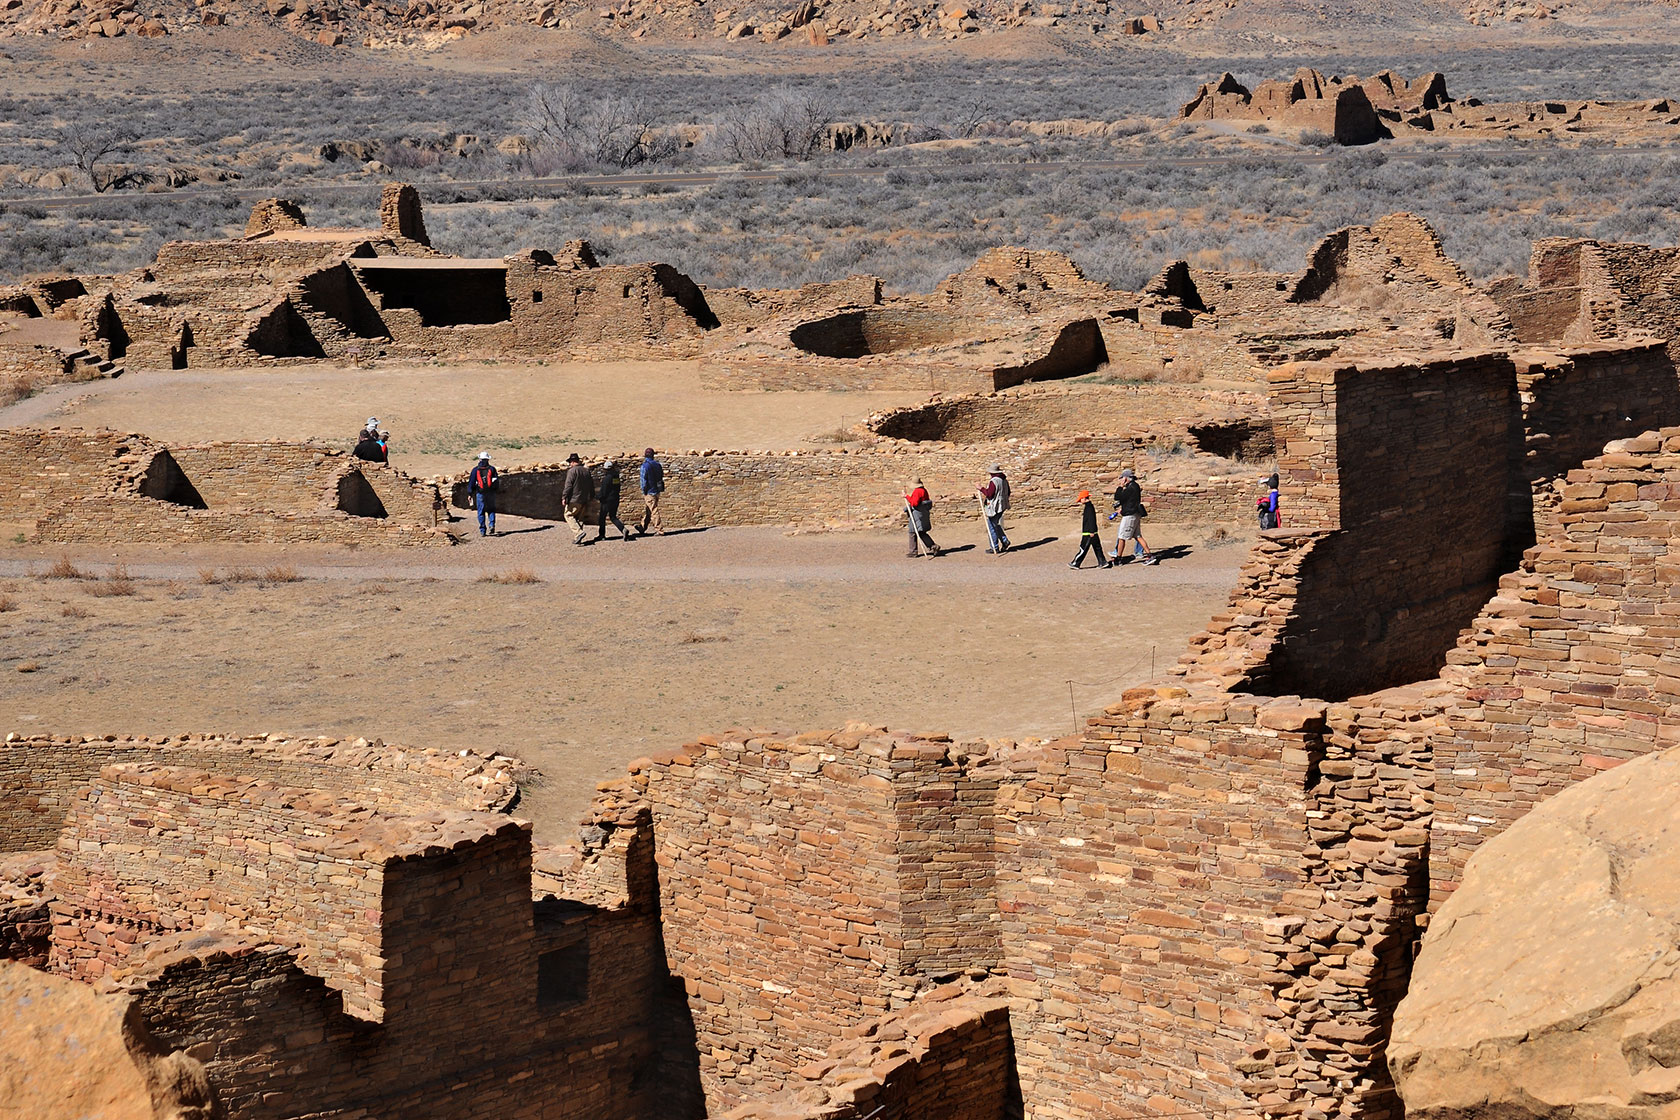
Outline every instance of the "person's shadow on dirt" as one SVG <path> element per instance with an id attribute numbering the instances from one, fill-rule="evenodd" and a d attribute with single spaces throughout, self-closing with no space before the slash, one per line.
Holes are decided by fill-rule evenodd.
<path id="1" fill-rule="evenodd" d="M 551 524 L 545 524 L 526 528 L 516 529 L 501 530 L 496 534 L 499 536 L 509 536 L 523 534 L 544 532 L 553 529 L 555 526 Z"/>
<path id="2" fill-rule="evenodd" d="M 1036 540 L 1019 544 L 1010 544 L 1008 549 L 1010 553 L 1029 550 L 1058 541 L 1058 536 L 1048 536 Z"/>
<path id="3" fill-rule="evenodd" d="M 1154 551 L 1152 555 L 1159 560 L 1169 560 L 1181 558 L 1189 555 L 1193 551 L 1189 545 L 1180 544 L 1166 547 Z"/>
<path id="4" fill-rule="evenodd" d="M 940 550 L 940 555 L 949 555 L 966 552 L 974 550 L 977 546 L 973 544 L 968 544 L 949 548 L 944 548 Z"/>

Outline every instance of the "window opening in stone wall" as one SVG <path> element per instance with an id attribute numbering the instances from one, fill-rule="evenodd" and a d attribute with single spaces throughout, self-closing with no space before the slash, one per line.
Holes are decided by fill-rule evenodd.
<path id="1" fill-rule="evenodd" d="M 623 288 L 622 294 L 625 299 L 631 298 L 633 287 L 626 284 Z"/>
<path id="2" fill-rule="evenodd" d="M 538 1007 L 555 1008 L 579 1003 L 587 998 L 588 984 L 589 942 L 585 938 L 573 945 L 540 954 L 538 958 Z"/>
<path id="3" fill-rule="evenodd" d="M 534 303 L 541 303 L 543 300 L 543 294 L 541 290 L 532 290 L 531 301 Z"/>

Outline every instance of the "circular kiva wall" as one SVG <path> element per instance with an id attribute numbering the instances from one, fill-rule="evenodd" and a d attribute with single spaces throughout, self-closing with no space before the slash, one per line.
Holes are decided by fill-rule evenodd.
<path id="1" fill-rule="evenodd" d="M 905 308 L 869 308 L 845 312 L 796 326 L 790 332 L 790 341 L 799 350 L 821 357 L 849 359 L 948 345 L 988 337 L 985 325 L 979 321 L 936 310 Z"/>
<path id="2" fill-rule="evenodd" d="M 483 811 L 506 810 L 518 794 L 512 771 L 516 761 L 500 756 L 394 747 L 362 740 L 238 738 L 191 736 L 157 738 L 10 737 L 0 745 L 0 853 L 43 850 L 54 846 L 73 798 L 109 764 L 147 762 L 265 780 L 281 785 L 365 799 L 386 809 L 421 811 L 441 807 Z"/>
<path id="3" fill-rule="evenodd" d="M 1264 460 L 1273 454 L 1272 424 L 1266 415 L 1242 416 L 1243 401 L 1210 398 L 1170 387 L 1126 386 L 1093 386 L 1021 393 L 1008 392 L 936 401 L 883 413 L 871 419 L 868 427 L 880 436 L 915 442 L 947 442 L 962 445 L 1009 439 L 1050 440 L 1091 434 L 1187 443 L 1196 449 L 1225 458 Z M 1206 415 L 1210 409 L 1219 409 L 1219 416 Z M 1264 408 L 1257 400 L 1248 406 Z"/>

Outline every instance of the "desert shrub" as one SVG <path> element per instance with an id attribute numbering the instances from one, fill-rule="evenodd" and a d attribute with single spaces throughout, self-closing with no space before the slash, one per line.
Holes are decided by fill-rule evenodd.
<path id="1" fill-rule="evenodd" d="M 827 126 L 833 118 L 832 102 L 816 91 L 782 86 L 771 90 L 751 104 L 726 113 L 717 124 L 717 144 L 736 161 L 751 162 L 785 159 L 808 160 L 820 150 Z"/>
<path id="2" fill-rule="evenodd" d="M 91 580 L 85 584 L 84 589 L 88 594 L 97 597 L 117 597 L 134 595 L 136 588 L 125 566 L 117 565 L 101 580 Z"/>
<path id="3" fill-rule="evenodd" d="M 531 568 L 517 568 L 501 572 L 485 572 L 479 575 L 477 581 L 483 583 L 491 583 L 508 585 L 513 584 L 532 584 L 542 582 Z"/>
<path id="4" fill-rule="evenodd" d="M 44 571 L 45 578 L 54 579 L 68 579 L 83 580 L 89 578 L 89 574 L 77 568 L 67 555 L 62 555 Z"/>

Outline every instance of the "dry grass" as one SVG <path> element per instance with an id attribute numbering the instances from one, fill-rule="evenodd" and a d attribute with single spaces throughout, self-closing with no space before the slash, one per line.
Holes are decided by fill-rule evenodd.
<path id="1" fill-rule="evenodd" d="M 498 573 L 486 572 L 479 574 L 478 582 L 485 583 L 508 584 L 532 584 L 542 582 L 531 568 L 518 568 Z"/>
<path id="2" fill-rule="evenodd" d="M 229 569 L 224 573 L 219 573 L 213 568 L 199 568 L 199 582 L 208 585 L 227 583 L 255 583 L 261 585 L 296 582 L 304 579 L 293 566 L 286 565 L 276 565 L 263 570 L 241 567 Z"/>
<path id="3" fill-rule="evenodd" d="M 32 673 L 40 670 L 40 666 L 37 662 L 31 661 L 21 663 L 16 666 L 16 671 L 20 673 Z"/>
<path id="4" fill-rule="evenodd" d="M 9 595 L 0 595 L 0 613 L 5 613 L 15 611 L 19 609 L 19 605 L 16 599 Z"/>
<path id="5" fill-rule="evenodd" d="M 81 580 L 90 578 L 89 574 L 77 568 L 70 560 L 67 555 L 62 555 L 49 566 L 44 573 L 44 578 L 55 579 L 72 579 Z"/>
<path id="6" fill-rule="evenodd" d="M 66 604 L 61 610 L 60 615 L 67 618 L 84 618 L 89 617 L 90 613 L 86 608 L 73 604 Z"/>
<path id="7" fill-rule="evenodd" d="M 5 407 L 30 397 L 35 391 L 36 387 L 33 377 L 28 374 L 22 374 L 11 378 L 0 384 L 0 407 Z"/>
<path id="8" fill-rule="evenodd" d="M 690 645 L 726 642 L 730 641 L 729 637 L 724 635 L 705 635 L 690 632 L 686 634 L 679 640 L 679 644 Z"/>
<path id="9" fill-rule="evenodd" d="M 135 585 L 124 565 L 117 565 L 101 580 L 89 581 L 84 588 L 87 593 L 96 597 L 106 597 L 127 596 L 135 594 Z"/>

